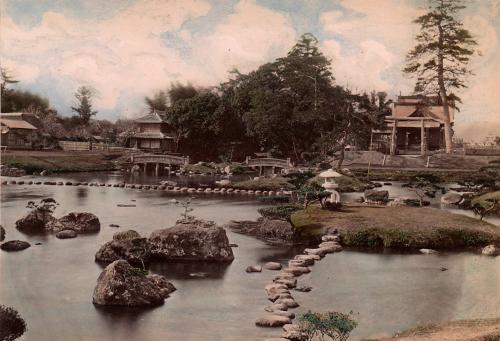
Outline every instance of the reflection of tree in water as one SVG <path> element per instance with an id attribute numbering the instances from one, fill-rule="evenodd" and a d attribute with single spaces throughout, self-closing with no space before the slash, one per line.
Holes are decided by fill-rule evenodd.
<path id="1" fill-rule="evenodd" d="M 87 203 L 88 195 L 88 188 L 86 187 L 80 187 L 80 185 L 77 189 L 76 193 L 77 201 L 79 205 L 83 205 Z"/>

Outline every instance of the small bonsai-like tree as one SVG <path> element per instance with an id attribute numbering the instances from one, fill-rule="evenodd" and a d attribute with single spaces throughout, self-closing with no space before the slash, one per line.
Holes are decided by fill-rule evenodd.
<path id="1" fill-rule="evenodd" d="M 338 312 L 329 311 L 325 313 L 312 312 L 310 311 L 301 316 L 299 319 L 299 324 L 300 332 L 306 337 L 308 341 L 318 339 L 323 340 L 327 337 L 332 340 L 337 341 L 344 341 L 348 339 L 349 335 L 357 325 L 357 323 L 352 317 L 353 313 L 346 314 Z"/>
<path id="2" fill-rule="evenodd" d="M 304 209 L 307 209 L 309 205 L 314 202 L 319 201 L 323 207 L 323 199 L 329 196 L 331 194 L 323 189 L 324 188 L 319 185 L 315 183 L 305 184 L 299 188 L 300 189 L 296 192 L 298 201 L 303 205 Z"/>
<path id="3" fill-rule="evenodd" d="M 41 213 L 49 215 L 52 215 L 55 210 L 59 205 L 60 204 L 54 200 L 56 199 L 50 198 L 44 198 L 46 199 L 42 199 L 39 203 L 35 203 L 34 201 L 28 201 L 27 205 L 26 207 L 31 209 L 36 210 Z"/>
<path id="4" fill-rule="evenodd" d="M 176 222 L 181 223 L 189 223 L 194 221 L 195 220 L 195 216 L 188 214 L 194 210 L 191 206 L 191 199 L 188 198 L 180 203 L 184 210 L 183 211 L 181 214 L 181 219 L 180 219 Z"/>

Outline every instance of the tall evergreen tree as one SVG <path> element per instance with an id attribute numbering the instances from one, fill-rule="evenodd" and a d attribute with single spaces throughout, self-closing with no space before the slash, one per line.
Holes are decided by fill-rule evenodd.
<path id="1" fill-rule="evenodd" d="M 429 7 L 428 12 L 413 21 L 420 26 L 420 32 L 416 37 L 417 45 L 407 54 L 407 64 L 403 71 L 417 78 L 415 90 L 421 93 L 439 93 L 443 107 L 444 117 L 446 153 L 450 153 L 452 149 L 452 130 L 450 121 L 450 106 L 454 106 L 454 100 L 460 100 L 450 91 L 466 87 L 465 78 L 471 73 L 467 66 L 474 51 L 473 47 L 477 44 L 469 31 L 465 29 L 458 16 L 459 11 L 465 8 L 461 0 L 429 0 Z"/>
<path id="2" fill-rule="evenodd" d="M 92 109 L 92 98 L 95 93 L 92 89 L 86 86 L 82 86 L 75 92 L 76 106 L 71 107 L 72 111 L 76 112 L 78 114 L 80 121 L 83 125 L 88 125 L 89 122 L 92 116 L 94 116 L 98 113 Z"/>

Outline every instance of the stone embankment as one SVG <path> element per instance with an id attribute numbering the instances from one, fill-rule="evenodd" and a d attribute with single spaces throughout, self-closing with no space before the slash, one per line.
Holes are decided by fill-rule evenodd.
<path id="1" fill-rule="evenodd" d="M 75 186 L 98 187 L 105 187 L 122 188 L 131 190 L 154 191 L 161 191 L 180 194 L 185 193 L 196 194 L 218 194 L 227 195 L 236 194 L 254 196 L 275 196 L 291 195 L 293 191 L 275 191 L 271 190 L 267 191 L 255 190 L 247 190 L 229 187 L 223 187 L 211 188 L 170 186 L 162 185 L 147 185 L 137 184 L 115 183 L 82 182 L 62 181 L 49 181 L 31 180 L 27 181 L 23 180 L 3 180 L 0 185 L 35 185 L 58 186 Z"/>
<path id="2" fill-rule="evenodd" d="M 269 262 L 263 265 L 264 269 L 277 271 L 282 270 L 274 277 L 272 282 L 267 284 L 264 289 L 269 300 L 270 304 L 264 308 L 265 313 L 254 322 L 258 327 L 283 327 L 283 333 L 280 340 L 305 340 L 305 336 L 301 332 L 299 326 L 292 321 L 296 318 L 295 313 L 289 310 L 299 307 L 299 303 L 294 298 L 292 294 L 292 290 L 303 292 L 307 292 L 311 291 L 311 287 L 298 287 L 298 279 L 303 275 L 311 272 L 314 264 L 319 261 L 328 254 L 342 251 L 342 247 L 340 244 L 340 238 L 336 233 L 322 236 L 322 241 L 317 248 L 306 248 L 302 254 L 296 255 L 293 259 L 289 260 L 288 265 L 282 269 L 281 264 L 274 262 Z M 253 270 L 257 268 L 261 270 L 261 266 L 249 266 Z"/>

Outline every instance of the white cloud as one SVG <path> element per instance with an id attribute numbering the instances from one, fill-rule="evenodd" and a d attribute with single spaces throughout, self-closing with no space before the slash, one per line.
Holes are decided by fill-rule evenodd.
<path id="1" fill-rule="evenodd" d="M 133 106 L 132 100 L 139 101 L 144 94 L 156 88 L 163 87 L 171 81 L 198 74 L 194 67 L 185 62 L 176 50 L 166 47 L 160 35 L 165 31 L 178 30 L 187 19 L 206 15 L 210 9 L 209 2 L 196 0 L 178 1 L 142 0 L 118 13 L 107 21 L 94 21 L 68 17 L 60 13 L 46 11 L 39 25 L 30 28 L 19 26 L 8 17 L 2 18 L 2 53 L 7 59 L 15 60 L 18 64 L 11 64 L 16 73 L 21 73 L 30 68 L 33 82 L 39 74 L 34 74 L 34 65 L 54 79 L 63 88 L 71 88 L 71 93 L 78 85 L 87 84 L 97 88 L 100 94 L 95 103 L 97 108 L 103 110 L 114 109 L 119 99 L 128 98 Z M 64 94 L 70 102 L 71 94 L 67 89 Z"/>
<path id="2" fill-rule="evenodd" d="M 242 72 L 247 72 L 257 67 L 261 64 L 285 53 L 294 45 L 296 34 L 290 19 L 286 14 L 274 11 L 256 4 L 254 0 L 241 0 L 235 7 L 235 11 L 221 22 L 210 35 L 194 41 L 194 57 L 197 62 L 207 64 L 213 77 L 220 80 L 226 78 L 229 70 L 235 67 Z"/>

